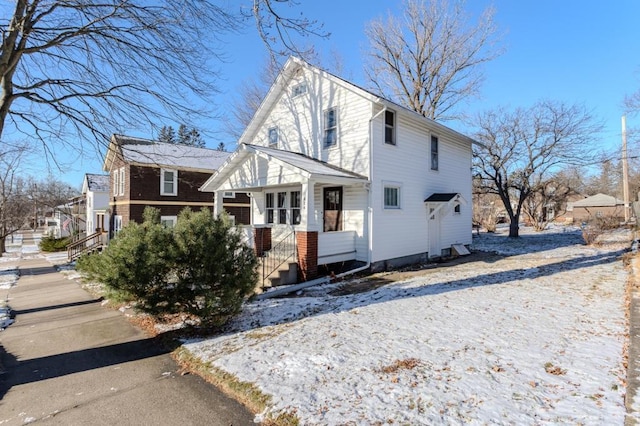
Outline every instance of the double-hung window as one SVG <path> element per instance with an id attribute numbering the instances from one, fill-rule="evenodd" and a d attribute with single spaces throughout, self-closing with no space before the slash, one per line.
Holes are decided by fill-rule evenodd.
<path id="1" fill-rule="evenodd" d="M 390 110 L 385 110 L 385 131 L 384 135 L 385 139 L 385 143 L 391 145 L 396 145 L 396 135 L 395 116 L 395 112 Z"/>
<path id="2" fill-rule="evenodd" d="M 273 127 L 268 129 L 268 146 L 272 148 L 277 148 L 279 139 L 278 128 L 279 127 Z"/>
<path id="3" fill-rule="evenodd" d="M 306 93 L 307 91 L 307 84 L 305 83 L 301 83 L 294 85 L 292 88 L 292 97 L 298 97 Z"/>
<path id="4" fill-rule="evenodd" d="M 292 191 L 290 194 L 290 199 L 291 221 L 291 225 L 297 225 L 301 223 L 301 191 Z"/>
<path id="5" fill-rule="evenodd" d="M 177 216 L 161 216 L 160 220 L 162 225 L 166 228 L 174 228 L 177 222 Z"/>
<path id="6" fill-rule="evenodd" d="M 287 224 L 287 192 L 278 192 L 277 195 L 278 218 L 278 224 Z"/>
<path id="7" fill-rule="evenodd" d="M 274 223 L 274 205 L 275 207 L 274 198 L 274 193 L 266 193 L 265 196 L 266 224 L 270 224 Z"/>
<path id="8" fill-rule="evenodd" d="M 113 195 L 116 196 L 118 195 L 119 191 L 119 170 L 117 169 L 113 171 Z"/>
<path id="9" fill-rule="evenodd" d="M 435 136 L 431 136 L 431 146 L 430 150 L 431 154 L 431 170 L 438 170 L 438 138 Z"/>
<path id="10" fill-rule="evenodd" d="M 165 169 L 161 169 L 160 180 L 160 194 L 166 196 L 177 196 L 178 186 L 178 172 L 175 170 Z"/>
<path id="11" fill-rule="evenodd" d="M 125 168 L 121 167 L 119 171 L 119 189 L 118 191 L 120 196 L 126 195 L 125 194 Z"/>
<path id="12" fill-rule="evenodd" d="M 385 184 L 384 187 L 383 199 L 385 209 L 401 209 L 401 188 L 397 185 L 393 185 Z"/>
<path id="13" fill-rule="evenodd" d="M 331 108 L 324 111 L 324 135 L 323 142 L 324 148 L 328 148 L 337 145 L 337 135 L 338 125 L 337 108 Z"/>

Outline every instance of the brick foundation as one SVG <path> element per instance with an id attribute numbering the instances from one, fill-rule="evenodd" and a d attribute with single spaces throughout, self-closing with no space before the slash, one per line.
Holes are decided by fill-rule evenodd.
<path id="1" fill-rule="evenodd" d="M 315 231 L 309 232 L 300 231 L 296 233 L 296 237 L 298 261 L 298 280 L 301 282 L 308 281 L 317 277 L 318 275 L 318 232 Z"/>
<path id="2" fill-rule="evenodd" d="M 264 252 L 270 250 L 272 245 L 271 232 L 271 228 L 267 227 L 255 227 L 254 230 L 254 249 L 257 257 L 262 257 Z"/>

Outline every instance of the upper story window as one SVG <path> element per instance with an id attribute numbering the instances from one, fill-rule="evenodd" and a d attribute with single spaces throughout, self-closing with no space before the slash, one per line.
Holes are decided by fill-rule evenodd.
<path id="1" fill-rule="evenodd" d="M 430 149 L 431 155 L 431 170 L 438 170 L 438 138 L 435 136 L 431 136 L 431 145 Z"/>
<path id="2" fill-rule="evenodd" d="M 324 148 L 328 148 L 337 145 L 337 129 L 338 125 L 337 108 L 331 108 L 324 111 Z"/>
<path id="3" fill-rule="evenodd" d="M 176 170 L 165 169 L 161 169 L 160 180 L 160 195 L 171 196 L 176 196 L 177 194 L 178 187 L 177 183 L 178 173 Z"/>
<path id="4" fill-rule="evenodd" d="M 125 169 L 123 166 L 119 171 L 119 176 L 120 174 L 119 181 L 119 189 L 118 191 L 121 196 L 125 195 Z"/>
<path id="5" fill-rule="evenodd" d="M 268 146 L 273 148 L 277 148 L 279 139 L 278 127 L 273 127 L 268 129 Z"/>
<path id="6" fill-rule="evenodd" d="M 390 110 L 386 110 L 385 113 L 385 144 L 396 145 L 396 133 L 395 116 L 395 112 Z"/>
<path id="7" fill-rule="evenodd" d="M 266 192 L 265 197 L 266 222 L 267 224 L 271 224 L 274 223 L 274 193 L 267 193 Z"/>
<path id="8" fill-rule="evenodd" d="M 119 170 L 117 169 L 113 171 L 113 195 L 116 196 L 118 195 L 119 187 Z"/>
<path id="9" fill-rule="evenodd" d="M 305 83 L 301 83 L 294 85 L 292 88 L 292 97 L 297 97 L 307 93 L 307 84 Z"/>
<path id="10" fill-rule="evenodd" d="M 397 209 L 401 208 L 400 190 L 400 186 L 390 185 L 384 185 L 384 209 Z"/>

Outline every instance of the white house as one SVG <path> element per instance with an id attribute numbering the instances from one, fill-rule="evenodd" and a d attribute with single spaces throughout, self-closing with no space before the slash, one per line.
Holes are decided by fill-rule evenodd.
<path id="1" fill-rule="evenodd" d="M 216 206 L 220 206 L 224 191 L 243 191 L 251 193 L 252 219 L 256 249 L 259 254 L 272 247 L 289 232 L 295 231 L 299 281 L 317 277 L 319 265 L 356 260 L 375 271 L 448 254 L 454 244 L 469 245 L 472 237 L 471 192 L 472 139 L 296 58 L 290 57 L 238 142 L 238 148 L 220 168 L 202 185 L 201 190 L 215 193 Z"/>
<path id="2" fill-rule="evenodd" d="M 109 218 L 108 214 L 109 202 L 109 193 L 110 175 L 92 174 L 86 173 L 83 181 L 82 192 L 85 199 L 85 205 L 86 211 L 85 215 L 87 234 L 91 234 L 95 232 L 109 232 Z"/>

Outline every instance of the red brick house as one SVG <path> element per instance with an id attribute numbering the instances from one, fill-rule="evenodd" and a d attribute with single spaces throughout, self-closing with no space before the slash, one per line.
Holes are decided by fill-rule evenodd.
<path id="1" fill-rule="evenodd" d="M 116 233 L 131 221 L 142 222 L 144 207 L 152 206 L 160 210 L 161 220 L 169 226 L 174 224 L 180 211 L 186 207 L 196 210 L 203 208 L 214 209 L 213 194 L 200 192 L 199 188 L 218 168 L 229 157 L 230 153 L 204 148 L 183 145 L 163 143 L 150 140 L 113 134 L 102 169 L 110 175 L 109 195 L 110 227 L 112 234 Z M 223 206 L 237 224 L 250 224 L 250 200 L 246 193 L 236 192 L 224 193 Z"/>

